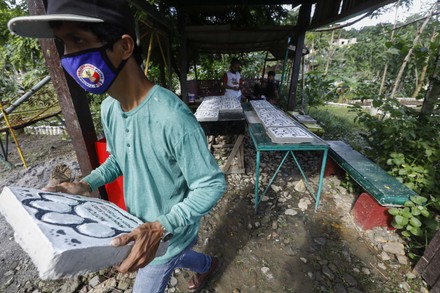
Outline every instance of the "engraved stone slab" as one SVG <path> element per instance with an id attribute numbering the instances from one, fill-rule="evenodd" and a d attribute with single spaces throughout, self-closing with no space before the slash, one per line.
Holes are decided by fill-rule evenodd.
<path id="1" fill-rule="evenodd" d="M 271 139 L 275 143 L 294 143 L 309 142 L 313 141 L 313 136 L 306 131 L 299 127 L 267 127 L 267 133 Z"/>
<path id="2" fill-rule="evenodd" d="M 199 121 L 218 121 L 218 113 L 231 113 L 244 112 L 240 102 L 235 97 L 221 96 L 210 96 L 204 98 L 203 102 L 198 106 L 196 113 L 201 112 L 196 116 Z M 214 117 L 212 113 L 203 113 L 207 111 L 217 111 L 217 117 Z"/>
<path id="3" fill-rule="evenodd" d="M 220 106 L 220 102 L 219 101 L 217 102 L 202 102 L 197 109 L 197 111 L 210 111 L 219 110 Z"/>
<path id="4" fill-rule="evenodd" d="M 238 100 L 234 97 L 230 97 L 224 96 L 226 97 L 222 97 L 220 101 L 220 112 L 224 113 L 225 112 L 243 112 L 243 110 L 240 101 Z"/>
<path id="5" fill-rule="evenodd" d="M 287 116 L 280 111 L 278 110 L 274 110 L 276 111 L 263 111 L 257 112 L 258 117 L 259 117 L 263 124 L 265 128 L 272 127 L 292 127 L 297 126 L 297 123 L 292 119 Z"/>
<path id="6" fill-rule="evenodd" d="M 210 97 L 205 97 L 200 105 L 198 106 L 197 111 L 215 111 L 219 110 L 220 106 L 220 97 L 216 96 L 208 96 Z"/>
<path id="7" fill-rule="evenodd" d="M 39 190 L 27 188 L 5 187 L 0 196 L 0 211 L 13 228 L 15 232 L 15 240 L 29 255 L 37 268 L 41 279 L 54 279 L 92 272 L 117 264 L 126 258 L 132 246 L 128 245 L 123 247 L 112 247 L 110 243 L 112 238 L 123 233 L 128 233 L 143 222 L 109 202 L 99 199 L 67 194 L 46 192 Z"/>
<path id="8" fill-rule="evenodd" d="M 274 108 L 274 106 L 267 101 L 265 100 L 251 100 L 250 102 L 253 108 L 257 111 L 257 109 L 264 108 Z"/>
<path id="9" fill-rule="evenodd" d="M 197 120 L 200 121 L 218 121 L 219 114 L 219 110 L 205 111 L 201 110 L 197 110 L 195 114 L 194 114 Z"/>

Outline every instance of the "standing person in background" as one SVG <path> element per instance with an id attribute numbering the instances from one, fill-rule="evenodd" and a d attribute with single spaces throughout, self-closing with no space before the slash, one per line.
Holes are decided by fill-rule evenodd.
<path id="1" fill-rule="evenodd" d="M 230 67 L 229 71 L 224 74 L 223 79 L 223 85 L 225 89 L 225 96 L 229 96 L 234 97 L 241 101 L 242 97 L 242 93 L 241 91 L 243 84 L 243 82 L 240 74 L 241 68 L 241 63 L 238 59 L 234 58 L 231 61 Z"/>
<path id="2" fill-rule="evenodd" d="M 47 15 L 19 17 L 12 19 L 8 24 L 10 30 L 17 35 L 39 38 L 55 38 L 64 48 L 61 64 L 77 83 L 87 91 L 97 94 L 109 94 L 101 106 L 101 117 L 110 155 L 104 163 L 79 182 L 70 182 L 48 187 L 48 191 L 87 195 L 101 186 L 115 180 L 119 175 L 124 175 L 124 197 L 128 212 L 145 222 L 130 233 L 114 238 L 111 245 L 121 246 L 133 241 L 134 245 L 128 256 L 117 268 L 120 272 L 137 272 L 133 293 L 163 293 L 172 273 L 176 267 L 186 268 L 195 272 L 188 285 L 188 292 L 199 292 L 219 268 L 219 259 L 191 250 L 197 237 L 201 217 L 209 212 L 225 191 L 225 178 L 207 147 L 205 135 L 199 124 L 187 106 L 172 92 L 150 82 L 145 76 L 140 66 L 139 50 L 136 45 L 135 21 L 127 0 L 47 0 Z M 156 253 L 161 241 L 168 242 L 168 248 L 164 255 L 156 257 Z"/>
<path id="3" fill-rule="evenodd" d="M 279 95 L 278 90 L 278 83 L 275 79 L 275 72 L 270 70 L 267 74 L 267 80 L 264 87 L 263 91 L 268 101 L 272 104 L 278 104 L 278 99 Z"/>
<path id="4" fill-rule="evenodd" d="M 261 79 L 261 84 L 255 84 L 254 89 L 254 95 L 255 95 L 257 99 L 265 99 L 269 102 L 274 105 L 278 104 L 278 96 L 279 98 L 278 89 L 278 81 L 275 80 L 275 72 L 270 70 L 267 74 L 267 79 Z"/>

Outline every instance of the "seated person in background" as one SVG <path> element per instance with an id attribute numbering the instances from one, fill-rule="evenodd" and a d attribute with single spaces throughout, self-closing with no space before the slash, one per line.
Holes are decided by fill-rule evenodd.
<path id="1" fill-rule="evenodd" d="M 243 81 L 240 74 L 241 66 L 241 62 L 237 59 L 235 58 L 231 60 L 230 70 L 224 74 L 223 79 L 223 85 L 225 89 L 225 96 L 230 96 L 235 97 L 239 100 L 241 100 L 242 96 L 242 92 L 241 91 L 243 83 Z"/>
<path id="2" fill-rule="evenodd" d="M 267 101 L 268 101 L 272 104 L 277 104 L 279 95 L 278 92 L 278 85 L 279 87 L 278 81 L 275 80 L 275 72 L 273 71 L 269 71 L 267 75 L 267 79 L 263 79 L 261 83 L 261 86 L 260 84 L 256 84 L 254 88 L 254 92 L 255 96 L 260 97 L 265 96 Z"/>

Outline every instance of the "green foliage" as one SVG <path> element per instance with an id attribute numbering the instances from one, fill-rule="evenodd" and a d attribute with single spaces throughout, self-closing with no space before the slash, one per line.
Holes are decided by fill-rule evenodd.
<path id="1" fill-rule="evenodd" d="M 421 196 L 413 197 L 406 203 L 404 208 L 391 209 L 390 212 L 394 217 L 393 225 L 409 240 L 410 256 L 414 257 L 422 252 L 438 227 L 435 216 L 440 210 L 440 195 L 438 191 L 440 187 L 440 138 L 438 130 L 440 125 L 440 120 L 438 116 L 426 117 L 420 121 L 418 112 L 403 106 L 395 99 L 375 98 L 372 104 L 382 112 L 381 116 L 377 117 L 365 112 L 358 106 L 352 108 L 358 114 L 357 120 L 362 123 L 369 129 L 369 133 L 365 137 L 371 149 L 369 156 L 374 159 L 386 170 L 401 182 Z"/>
<path id="2" fill-rule="evenodd" d="M 305 76 L 305 88 L 298 88 L 297 96 L 305 100 L 305 104 L 312 106 L 321 105 L 326 101 L 332 101 L 338 98 L 337 97 L 336 86 L 333 84 L 335 80 L 333 76 L 329 76 L 325 75 L 320 72 L 316 71 L 310 71 Z"/>
<path id="3" fill-rule="evenodd" d="M 439 188 L 440 183 L 436 182 L 436 175 L 440 170 L 439 162 L 440 158 L 440 138 L 438 134 L 438 128 L 440 123 L 440 119 L 435 116 L 430 117 L 423 121 L 418 120 L 418 112 L 401 105 L 396 99 L 385 99 L 377 98 L 373 100 L 373 106 L 377 107 L 383 113 L 381 117 L 376 117 L 364 111 L 358 106 L 354 106 L 353 109 L 358 115 L 357 120 L 365 125 L 369 130 L 366 140 L 371 148 L 370 157 L 374 157 L 379 164 L 406 185 L 420 194 L 430 193 Z"/>
<path id="4" fill-rule="evenodd" d="M 343 181 L 342 179 L 340 185 L 346 189 L 349 193 L 355 193 L 359 192 L 360 187 L 359 186 L 350 176 L 348 173 L 345 173 L 345 176 Z"/>
<path id="5" fill-rule="evenodd" d="M 229 6 L 225 6 L 223 11 L 216 14 L 214 18 L 211 13 L 200 10 L 197 15 L 192 15 L 191 19 L 187 21 L 189 25 L 204 25 L 215 24 L 219 25 L 226 24 L 232 24 L 238 27 L 255 27 L 263 25 L 271 25 L 278 24 L 282 22 L 285 22 L 288 16 L 288 10 L 282 5 L 271 4 L 273 5 L 249 5 Z M 172 18 L 176 17 L 175 11 L 169 8 L 168 5 L 159 4 L 161 13 L 167 17 Z M 162 1 L 154 1 L 158 3 Z"/>
<path id="6" fill-rule="evenodd" d="M 327 105 L 325 106 L 321 106 L 311 107 L 307 109 L 307 114 L 317 120 L 325 131 L 321 138 L 328 140 L 343 140 L 350 144 L 355 149 L 362 152 L 365 145 L 365 143 L 361 135 L 367 130 L 363 125 L 355 122 L 356 114 L 348 110 L 348 108 Z"/>
<path id="7" fill-rule="evenodd" d="M 7 101 L 12 99 L 23 93 L 33 85 L 29 85 L 29 83 L 41 80 L 47 73 L 46 68 L 43 61 L 42 54 L 36 39 L 26 38 L 11 35 L 7 27 L 7 22 L 13 17 L 19 16 L 27 14 L 26 6 L 23 2 L 15 3 L 16 1 L 3 2 L 0 6 L 0 93 L 2 93 L 2 100 Z"/>
<path id="8" fill-rule="evenodd" d="M 432 197 L 430 203 L 426 197 L 418 196 L 412 196 L 405 204 L 403 208 L 392 208 L 387 211 L 394 217 L 392 223 L 393 227 L 400 230 L 402 236 L 407 239 L 410 244 L 409 247 L 409 257 L 417 260 L 423 252 L 424 249 L 440 227 L 438 222 L 435 217 L 436 214 L 439 210 L 435 208 L 429 208 L 431 206 L 439 205 L 440 199 Z"/>

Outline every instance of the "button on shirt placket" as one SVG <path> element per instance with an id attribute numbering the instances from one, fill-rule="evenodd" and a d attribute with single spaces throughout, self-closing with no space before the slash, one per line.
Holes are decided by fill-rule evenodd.
<path id="1" fill-rule="evenodd" d="M 133 140 L 133 133 L 131 130 L 132 128 L 133 118 L 125 113 L 123 113 L 122 116 L 124 118 L 125 146 L 125 156 L 131 158 L 133 155 L 133 145 L 134 147 Z"/>

